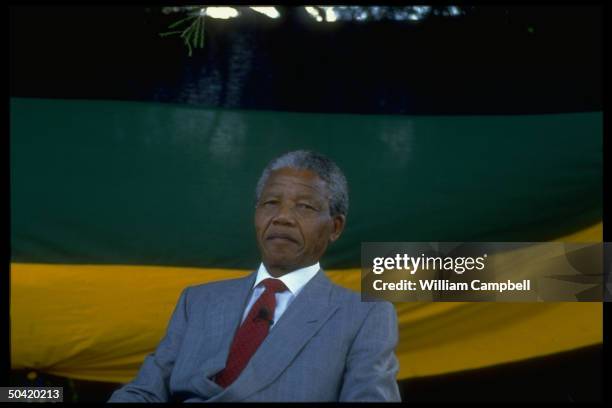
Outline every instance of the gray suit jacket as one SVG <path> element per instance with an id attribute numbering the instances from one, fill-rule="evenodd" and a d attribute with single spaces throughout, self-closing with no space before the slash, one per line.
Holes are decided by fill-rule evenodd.
<path id="1" fill-rule="evenodd" d="M 210 379 L 225 366 L 231 342 L 238 326 L 255 280 L 256 272 L 244 278 L 221 281 L 186 288 L 182 293 L 169 323 L 166 334 L 154 352 L 147 356 L 136 378 L 113 393 L 109 402 L 230 401 L 400 401 L 396 377 L 398 362 L 394 353 L 398 338 L 397 315 L 389 302 L 361 302 L 359 294 L 333 284 L 321 269 L 304 287 L 275 325 L 235 382 L 224 389 Z"/>

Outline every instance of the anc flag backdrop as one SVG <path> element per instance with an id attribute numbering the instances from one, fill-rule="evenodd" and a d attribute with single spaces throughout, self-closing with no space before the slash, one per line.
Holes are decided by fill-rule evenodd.
<path id="1" fill-rule="evenodd" d="M 535 241 L 602 242 L 602 116 L 598 102 L 585 106 L 576 103 L 578 85 L 569 86 L 565 104 L 553 100 L 541 110 L 505 100 L 503 93 L 490 100 L 484 84 L 459 104 L 453 86 L 441 110 L 420 111 L 429 99 L 405 82 L 387 84 L 383 75 L 355 82 L 355 97 L 323 87 L 320 104 L 306 87 L 284 101 L 282 86 L 300 81 L 288 79 L 271 89 L 256 88 L 265 51 L 248 30 L 242 34 L 217 34 L 232 49 L 220 52 L 212 30 L 206 56 L 159 66 L 157 76 L 144 72 L 137 85 L 128 86 L 117 71 L 103 90 L 102 69 L 82 55 L 50 62 L 49 73 L 62 67 L 69 71 L 50 85 L 41 79 L 27 82 L 27 61 L 18 41 L 13 48 L 13 74 L 16 79 L 10 104 L 11 214 L 11 355 L 13 368 L 27 368 L 78 379 L 125 382 L 131 378 L 162 337 L 174 306 L 184 286 L 243 276 L 257 268 L 259 260 L 252 225 L 255 183 L 268 160 L 291 149 L 313 149 L 329 156 L 346 172 L 351 200 L 346 231 L 322 259 L 322 265 L 334 282 L 359 291 L 361 241 Z M 398 303 L 400 379 L 462 370 L 545 355 L 602 342 L 602 303 Z M 393 100 L 390 107 L 365 105 L 375 90 L 390 85 L 413 98 Z M 43 21 L 43 11 L 15 13 L 15 29 L 24 36 L 27 30 L 19 25 L 26 18 Z M 342 77 L 329 63 L 336 82 L 344 90 L 354 77 Z M 529 87 L 537 99 L 552 88 L 555 77 L 539 91 Z M 178 66 L 187 66 L 174 83 L 168 79 Z M 343 109 L 320 107 L 333 98 Z M 78 87 L 88 71 L 90 88 Z M 443 97 L 446 90 L 433 87 L 431 94 Z M 353 42 L 345 26 L 343 41 Z M 102 55 L 121 55 L 121 47 Z M 134 69 L 136 56 L 125 69 Z M 267 62 L 278 70 L 279 61 Z"/>

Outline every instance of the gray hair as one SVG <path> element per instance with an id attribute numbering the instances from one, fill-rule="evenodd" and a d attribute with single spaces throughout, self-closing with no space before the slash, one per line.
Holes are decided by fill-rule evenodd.
<path id="1" fill-rule="evenodd" d="M 338 166 L 330 159 L 316 152 L 305 150 L 298 150 L 286 153 L 270 161 L 264 169 L 256 187 L 256 200 L 259 201 L 263 189 L 272 171 L 287 167 L 300 170 L 309 170 L 317 174 L 326 184 L 329 194 L 329 199 L 330 215 L 333 217 L 337 215 L 347 215 L 349 203 L 348 190 L 348 185 L 345 176 Z"/>

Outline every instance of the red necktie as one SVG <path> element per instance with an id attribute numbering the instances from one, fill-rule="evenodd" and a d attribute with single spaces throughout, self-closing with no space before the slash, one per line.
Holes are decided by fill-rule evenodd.
<path id="1" fill-rule="evenodd" d="M 216 383 L 223 387 L 229 386 L 240 374 L 267 335 L 272 324 L 276 305 L 275 293 L 288 290 L 281 280 L 268 278 L 262 281 L 266 289 L 253 305 L 244 321 L 238 329 L 231 345 L 226 366 L 223 370 L 218 373 L 215 379 Z"/>

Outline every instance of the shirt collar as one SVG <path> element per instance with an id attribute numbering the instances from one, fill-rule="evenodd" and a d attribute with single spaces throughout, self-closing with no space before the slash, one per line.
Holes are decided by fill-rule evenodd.
<path id="1" fill-rule="evenodd" d="M 267 278 L 280 279 L 287 287 L 295 297 L 301 290 L 316 274 L 320 269 L 320 264 L 317 262 L 316 264 L 290 272 L 278 278 L 271 276 L 262 261 L 259 268 L 256 279 L 253 287 L 255 287 L 262 281 Z"/>

